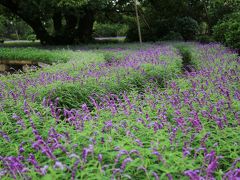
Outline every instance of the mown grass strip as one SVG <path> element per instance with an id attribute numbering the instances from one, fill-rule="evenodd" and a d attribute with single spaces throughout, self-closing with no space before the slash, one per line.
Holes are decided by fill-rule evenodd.
<path id="1" fill-rule="evenodd" d="M 71 54 L 69 51 L 63 50 L 51 50 L 53 51 L 48 50 L 33 48 L 0 48 L 0 60 L 18 60 L 22 61 L 26 60 L 33 61 L 38 61 L 48 63 L 50 64 L 56 62 L 66 62 L 71 59 Z"/>
<path id="2" fill-rule="evenodd" d="M 194 68 L 195 68 L 193 63 L 194 53 L 193 54 L 194 49 L 193 45 L 192 45 L 185 43 L 178 43 L 173 46 L 176 48 L 177 48 L 182 57 L 182 70 L 185 71 L 191 72 Z"/>

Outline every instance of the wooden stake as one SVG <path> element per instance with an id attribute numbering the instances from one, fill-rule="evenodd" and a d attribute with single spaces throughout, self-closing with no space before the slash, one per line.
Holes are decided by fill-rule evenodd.
<path id="1" fill-rule="evenodd" d="M 137 23 L 138 29 L 139 41 L 141 45 L 142 43 L 142 39 L 141 30 L 139 18 L 138 12 L 137 1 L 138 0 L 135 0 L 135 8 Z"/>

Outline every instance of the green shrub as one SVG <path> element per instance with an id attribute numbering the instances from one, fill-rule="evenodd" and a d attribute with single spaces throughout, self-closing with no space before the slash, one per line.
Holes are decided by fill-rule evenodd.
<path id="1" fill-rule="evenodd" d="M 228 26 L 226 22 L 219 22 L 218 24 L 214 26 L 213 31 L 213 35 L 215 40 L 219 42 L 224 42 L 226 41 L 225 36 L 225 31 L 226 31 L 228 27 L 226 26 Z"/>
<path id="2" fill-rule="evenodd" d="M 228 46 L 233 48 L 240 49 L 240 13 L 238 12 L 239 13 L 234 13 L 226 17 L 216 25 L 215 25 L 213 29 L 213 33 L 215 40 L 223 43 Z"/>
<path id="3" fill-rule="evenodd" d="M 18 40 L 19 38 L 17 34 L 10 34 L 9 37 L 11 40 Z"/>
<path id="4" fill-rule="evenodd" d="M 147 22 L 141 21 L 140 20 L 142 36 L 143 41 L 150 41 L 155 42 L 159 40 L 162 40 L 163 37 L 169 35 L 166 33 L 173 31 L 174 29 L 174 21 L 170 19 L 157 19 L 149 24 L 145 23 Z M 137 25 L 134 18 L 133 20 L 129 21 L 129 29 L 127 33 L 127 41 L 132 42 L 137 41 L 139 40 L 137 26 Z M 177 32 L 179 31 L 174 31 Z M 167 40 L 169 39 L 164 39 Z"/>
<path id="5" fill-rule="evenodd" d="M 119 59 L 120 58 L 116 57 L 114 52 L 105 52 L 104 55 L 104 59 L 107 63 L 111 63 L 115 61 L 118 61 Z"/>
<path id="6" fill-rule="evenodd" d="M 4 39 L 1 39 L 0 37 L 0 43 L 4 43 Z"/>
<path id="7" fill-rule="evenodd" d="M 105 62 L 110 63 L 114 62 L 119 61 L 125 58 L 130 52 L 127 51 L 123 52 L 106 51 L 105 51 L 104 50 L 103 54 Z"/>
<path id="8" fill-rule="evenodd" d="M 199 26 L 197 21 L 190 17 L 182 17 L 184 18 L 179 18 L 176 23 L 176 32 L 179 32 L 181 34 L 185 41 L 192 40 L 196 39 L 195 38 L 195 36 L 199 31 Z"/>
<path id="9" fill-rule="evenodd" d="M 167 35 L 162 38 L 162 40 L 165 40 L 163 41 L 168 40 L 179 40 L 179 41 L 183 40 L 183 38 L 181 34 L 177 32 L 171 31 L 167 34 Z"/>
<path id="10" fill-rule="evenodd" d="M 35 42 L 36 38 L 36 35 L 35 34 L 31 34 L 27 36 L 27 40 L 34 42 Z"/>
<path id="11" fill-rule="evenodd" d="M 205 34 L 196 36 L 196 40 L 202 43 L 207 43 L 214 42 L 214 38 L 213 37 L 209 35 L 203 35 Z"/>
<path id="12" fill-rule="evenodd" d="M 121 36 L 125 36 L 128 29 L 128 27 L 126 25 L 122 24 L 109 24 L 95 23 L 94 26 L 94 31 L 93 36 L 98 37 L 112 37 Z"/>

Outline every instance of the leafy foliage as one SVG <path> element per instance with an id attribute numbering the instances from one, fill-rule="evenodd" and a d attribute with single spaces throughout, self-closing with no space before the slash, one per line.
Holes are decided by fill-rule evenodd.
<path id="1" fill-rule="evenodd" d="M 179 19 L 178 19 L 176 23 L 176 28 L 177 32 L 179 32 L 182 36 L 184 39 L 185 40 L 193 40 L 195 36 L 199 31 L 199 29 L 198 22 L 190 17 L 184 17 Z"/>
<path id="2" fill-rule="evenodd" d="M 162 40 L 164 41 L 165 40 L 179 41 L 183 40 L 183 39 L 182 35 L 178 32 L 170 31 L 168 34 L 161 39 Z"/>
<path id="3" fill-rule="evenodd" d="M 219 22 L 214 28 L 213 33 L 216 40 L 225 44 L 228 46 L 229 46 L 236 49 L 240 49 L 240 13 L 235 13 L 225 17 L 225 19 Z"/>
<path id="4" fill-rule="evenodd" d="M 95 23 L 93 29 L 94 33 L 93 31 L 93 36 L 98 37 L 110 37 L 125 36 L 128 30 L 128 29 L 127 25 L 123 24 L 109 24 Z"/>
<path id="5" fill-rule="evenodd" d="M 93 24 L 95 20 L 97 12 L 101 12 L 116 11 L 115 6 L 117 2 L 106 0 L 99 0 L 95 1 L 91 0 L 78 0 L 64 1 L 66 0 L 56 1 L 57 0 L 49 1 L 43 0 L 39 1 L 33 0 L 35 1 L 26 0 L 28 1 L 18 1 L 10 0 L 12 1 L 1 0 L 0 3 L 7 8 L 14 14 L 15 14 L 24 20 L 28 25 L 32 27 L 38 39 L 40 39 L 42 44 L 70 44 L 91 41 L 92 39 Z"/>

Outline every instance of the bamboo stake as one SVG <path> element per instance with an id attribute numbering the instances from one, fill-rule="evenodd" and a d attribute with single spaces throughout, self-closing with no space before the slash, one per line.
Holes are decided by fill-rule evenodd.
<path id="1" fill-rule="evenodd" d="M 142 39 L 141 30 L 139 17 L 137 4 L 137 0 L 135 0 L 135 8 L 137 23 L 138 29 L 139 41 L 141 45 L 142 43 Z"/>

